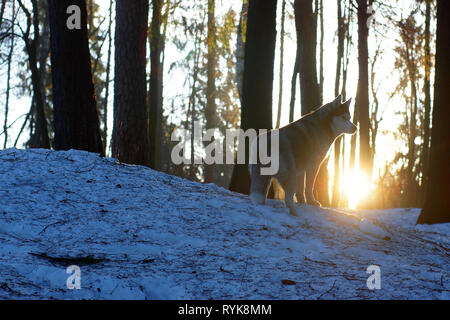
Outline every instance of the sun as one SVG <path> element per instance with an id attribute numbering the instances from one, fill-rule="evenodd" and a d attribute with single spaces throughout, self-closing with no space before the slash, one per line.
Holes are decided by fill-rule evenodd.
<path id="1" fill-rule="evenodd" d="M 344 192 L 346 193 L 348 200 L 348 205 L 350 209 L 355 209 L 360 201 L 365 198 L 368 194 L 370 188 L 370 184 L 367 176 L 359 171 L 352 171 L 345 175 L 344 180 Z"/>

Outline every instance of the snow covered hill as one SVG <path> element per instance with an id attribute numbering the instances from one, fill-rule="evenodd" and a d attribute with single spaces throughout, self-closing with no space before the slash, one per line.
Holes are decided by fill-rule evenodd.
<path id="1" fill-rule="evenodd" d="M 233 193 L 213 185 L 203 185 L 138 166 L 120 164 L 116 160 L 101 158 L 95 154 L 74 150 L 63 152 L 38 149 L 25 150 L 7 149 L 0 152 L 0 299 L 7 299 L 313 299 L 450 299 L 449 269 L 450 225 L 414 226 L 419 210 L 396 209 L 381 211 L 347 212 L 303 206 L 298 208 L 298 216 L 291 216 L 280 202 L 272 201 L 266 206 L 254 206 L 246 196 Z M 66 284 L 71 275 L 65 272 L 69 265 L 79 265 L 81 289 L 69 289 Z M 371 274 L 366 272 L 370 264 L 380 267 L 381 289 L 368 289 L 367 281 Z"/>

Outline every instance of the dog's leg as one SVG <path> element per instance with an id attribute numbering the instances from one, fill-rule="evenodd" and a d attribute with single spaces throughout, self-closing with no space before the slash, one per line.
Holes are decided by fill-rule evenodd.
<path id="1" fill-rule="evenodd" d="M 315 181 L 318 171 L 318 167 L 313 167 L 306 171 L 306 191 L 305 189 L 306 202 L 309 204 L 317 206 L 321 206 L 320 202 L 315 199 L 313 194 L 313 190 Z"/>
<path id="2" fill-rule="evenodd" d="M 285 194 L 284 202 L 285 202 L 286 207 L 288 207 L 291 215 L 296 215 L 295 209 L 294 196 L 295 192 L 297 191 L 298 183 L 298 179 L 297 179 L 294 174 L 293 177 L 280 180 L 280 182 L 284 190 Z"/>
<path id="3" fill-rule="evenodd" d="M 303 172 L 298 175 L 298 189 L 296 190 L 296 194 L 297 202 L 302 204 L 306 204 L 304 191 L 305 189 L 305 172 Z"/>
<path id="4" fill-rule="evenodd" d="M 265 204 L 266 197 L 271 181 L 272 177 L 270 176 L 260 174 L 260 168 L 256 166 L 252 168 L 251 183 L 250 194 L 250 198 L 254 204 Z"/>

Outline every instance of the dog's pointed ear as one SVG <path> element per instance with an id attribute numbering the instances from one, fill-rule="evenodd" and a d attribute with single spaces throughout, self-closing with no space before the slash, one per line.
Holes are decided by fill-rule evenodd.
<path id="1" fill-rule="evenodd" d="M 349 108 L 352 101 L 352 98 L 349 98 L 347 101 L 342 104 L 343 105 L 347 108 Z"/>
<path id="2" fill-rule="evenodd" d="M 336 105 L 340 105 L 342 102 L 342 95 L 340 94 L 335 98 L 334 103 Z"/>

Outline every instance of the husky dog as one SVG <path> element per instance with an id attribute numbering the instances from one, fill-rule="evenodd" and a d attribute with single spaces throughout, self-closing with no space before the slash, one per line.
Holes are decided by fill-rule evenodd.
<path id="1" fill-rule="evenodd" d="M 350 120 L 349 108 L 351 99 L 343 103 L 341 94 L 332 102 L 324 105 L 294 122 L 279 129 L 279 171 L 274 175 L 261 175 L 261 164 L 250 164 L 249 169 L 251 177 L 250 199 L 257 204 L 265 204 L 266 195 L 273 177 L 277 179 L 285 191 L 285 203 L 291 214 L 295 214 L 294 196 L 295 192 L 299 203 L 307 203 L 313 205 L 322 206 L 314 197 L 313 189 L 317 173 L 324 158 L 335 139 L 344 134 L 354 134 L 357 128 Z M 262 134 L 251 143 L 250 156 L 255 152 L 257 140 L 262 139 Z M 306 189 L 305 186 L 305 175 L 306 177 Z"/>

